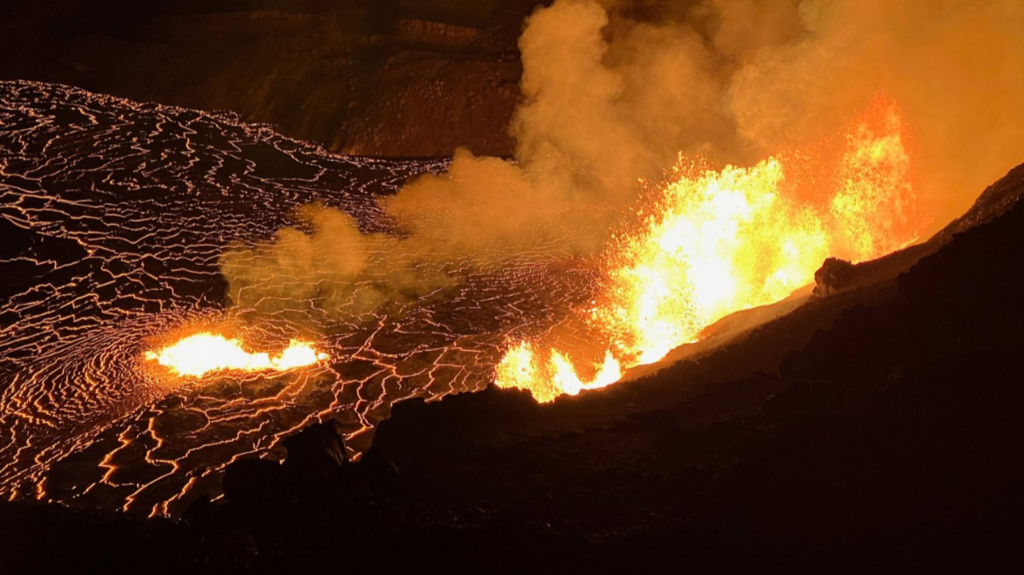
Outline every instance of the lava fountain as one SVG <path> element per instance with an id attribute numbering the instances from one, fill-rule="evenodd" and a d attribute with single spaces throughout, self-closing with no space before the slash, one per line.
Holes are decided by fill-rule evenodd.
<path id="1" fill-rule="evenodd" d="M 239 340 L 226 338 L 221 335 L 204 332 L 186 337 L 158 351 L 150 351 L 145 354 L 145 359 L 166 367 L 179 376 L 202 377 L 208 373 L 224 371 L 239 371 L 254 372 L 271 371 L 282 372 L 319 363 L 328 359 L 328 355 L 317 351 L 312 344 L 297 340 L 291 340 L 289 346 L 279 354 L 273 356 L 265 352 L 247 352 Z"/>
<path id="2" fill-rule="evenodd" d="M 780 154 L 746 168 L 730 166 L 714 171 L 705 162 L 680 159 L 667 184 L 653 195 L 638 226 L 616 237 L 604 255 L 605 268 L 599 293 L 589 308 L 575 311 L 593 339 L 604 343 L 604 360 L 584 368 L 595 375 L 584 381 L 575 366 L 588 364 L 551 345 L 545 353 L 538 342 L 514 340 L 496 369 L 496 385 L 529 390 L 538 401 L 551 401 L 560 395 L 605 387 L 621 379 L 624 368 L 656 362 L 677 346 L 700 340 L 703 329 L 731 313 L 779 301 L 812 281 L 823 260 L 832 255 L 857 262 L 878 257 L 915 241 L 922 223 L 916 211 L 901 115 L 894 101 L 879 96 L 861 120 L 852 124 L 835 152 L 822 152 L 830 145 Z"/>

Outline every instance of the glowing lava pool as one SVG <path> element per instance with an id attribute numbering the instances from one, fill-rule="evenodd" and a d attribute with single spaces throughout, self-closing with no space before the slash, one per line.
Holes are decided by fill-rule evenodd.
<path id="1" fill-rule="evenodd" d="M 479 389 L 489 382 L 507 340 L 525 326 L 562 316 L 588 295 L 593 274 L 570 258 L 515 260 L 495 269 L 477 270 L 454 261 L 450 265 L 461 281 L 383 309 L 343 318 L 322 309 L 306 310 L 298 320 L 286 311 L 229 309 L 219 258 L 229 246 L 263 241 L 294 221 L 295 209 L 314 202 L 350 213 L 366 232 L 381 226 L 375 197 L 389 194 L 412 175 L 446 170 L 449 161 L 391 161 L 338 157 L 317 146 L 284 138 L 267 127 L 248 125 L 232 116 L 128 101 L 68 87 L 27 82 L 0 82 L 0 266 L 4 280 L 0 305 L 0 491 L 8 498 L 23 497 L 153 515 L 177 515 L 200 493 L 216 493 L 223 467 L 237 458 L 257 454 L 274 457 L 279 439 L 326 415 L 343 423 L 352 449 L 365 450 L 371 430 L 399 399 Z M 158 358 L 171 339 L 206 332 L 237 340 L 251 370 L 201 368 L 184 377 L 159 364 Z M 309 349 L 283 354 L 291 339 L 311 345 Z M 282 365 L 298 357 L 300 366 Z"/>

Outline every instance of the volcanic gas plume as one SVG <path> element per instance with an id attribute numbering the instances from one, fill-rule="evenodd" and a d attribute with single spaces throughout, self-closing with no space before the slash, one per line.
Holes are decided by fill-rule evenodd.
<path id="1" fill-rule="evenodd" d="M 587 259 L 600 276 L 585 297 L 593 302 L 540 331 L 509 338 L 509 351 L 496 369 L 498 385 L 530 388 L 540 400 L 612 383 L 630 366 L 657 361 L 674 347 L 699 339 L 702 329 L 729 313 L 777 301 L 811 281 L 814 271 L 828 255 L 858 261 L 874 258 L 908 244 L 965 208 L 973 191 L 1012 165 L 1024 136 L 1012 128 L 1024 118 L 1016 99 L 1024 95 L 1024 74 L 990 73 L 994 70 L 1024 70 L 1024 42 L 1011 24 L 1022 22 L 1017 2 L 948 2 L 937 8 L 919 3 L 844 0 L 762 3 L 745 0 L 708 0 L 694 4 L 560 0 L 530 16 L 521 39 L 524 101 L 510 128 L 518 143 L 514 162 L 457 152 L 447 174 L 418 178 L 380 205 L 399 235 L 360 233 L 354 221 L 334 212 L 305 213 L 313 228 L 282 230 L 272 244 L 225 254 L 223 270 L 235 302 L 244 307 L 278 307 L 306 301 L 347 317 L 438 290 L 460 278 L 447 264 L 480 269 L 499 267 L 510 258 L 546 258 L 556 254 Z M 558 342 L 565 323 L 572 323 L 584 341 Z"/>

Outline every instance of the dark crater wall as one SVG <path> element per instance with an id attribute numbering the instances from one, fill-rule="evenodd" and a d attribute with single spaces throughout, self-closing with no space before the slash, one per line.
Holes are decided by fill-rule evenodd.
<path id="1" fill-rule="evenodd" d="M 541 0 L 451 0 L 370 2 L 313 0 L 172 0 L 164 2 L 132 2 L 125 0 L 13 0 L 0 4 L 0 79 L 24 79 L 63 83 L 127 98 L 211 110 L 232 110 L 249 122 L 274 124 L 287 136 L 317 141 L 338 152 L 379 156 L 448 156 L 460 145 L 480 154 L 508 155 L 514 146 L 506 130 L 518 100 L 521 70 L 516 43 L 524 19 Z"/>

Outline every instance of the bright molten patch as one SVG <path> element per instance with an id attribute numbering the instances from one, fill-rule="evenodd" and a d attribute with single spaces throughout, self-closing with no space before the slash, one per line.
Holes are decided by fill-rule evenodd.
<path id="1" fill-rule="evenodd" d="M 328 358 L 327 354 L 318 352 L 311 344 L 296 340 L 291 341 L 289 347 L 278 355 L 271 356 L 267 353 L 249 353 L 237 339 L 228 339 L 220 335 L 209 333 L 200 333 L 185 338 L 172 345 L 155 352 L 151 351 L 145 354 L 146 361 L 154 361 L 170 369 L 178 375 L 201 377 L 208 373 L 218 371 L 285 371 L 315 364 Z"/>
<path id="2" fill-rule="evenodd" d="M 556 350 L 552 350 L 547 361 L 539 364 L 535 362 L 535 352 L 530 342 L 521 342 L 508 351 L 496 369 L 496 379 L 499 386 L 526 389 L 540 402 L 549 402 L 563 394 L 575 395 L 585 390 L 599 389 L 619 381 L 622 377 L 621 365 L 610 352 L 606 352 L 603 364 L 594 366 L 594 377 L 588 381 L 583 380 L 577 373 L 575 368 L 566 355 Z"/>

